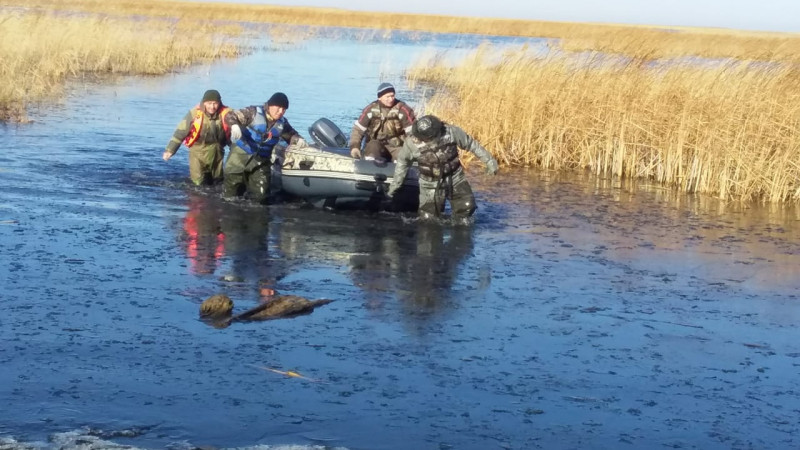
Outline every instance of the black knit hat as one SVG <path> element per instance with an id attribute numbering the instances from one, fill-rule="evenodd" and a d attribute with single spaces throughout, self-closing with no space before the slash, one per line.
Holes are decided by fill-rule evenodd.
<path id="1" fill-rule="evenodd" d="M 433 115 L 426 115 L 416 120 L 412 126 L 412 132 L 414 136 L 423 141 L 428 141 L 441 135 L 444 131 L 444 124 L 440 119 Z"/>
<path id="2" fill-rule="evenodd" d="M 267 102 L 267 106 L 276 106 L 281 107 L 284 109 L 289 109 L 289 102 L 288 98 L 285 93 L 280 92 L 276 92 L 271 96 Z"/>
<path id="3" fill-rule="evenodd" d="M 204 94 L 202 100 L 202 102 L 211 101 L 215 101 L 221 103 L 221 97 L 220 93 L 216 90 L 207 90 Z"/>
<path id="4" fill-rule="evenodd" d="M 379 84 L 377 91 L 377 97 L 379 98 L 389 92 L 395 93 L 395 89 L 393 85 L 387 82 L 386 82 Z"/>

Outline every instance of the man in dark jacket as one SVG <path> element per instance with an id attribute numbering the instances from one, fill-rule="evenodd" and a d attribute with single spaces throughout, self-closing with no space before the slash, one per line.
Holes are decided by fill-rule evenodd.
<path id="1" fill-rule="evenodd" d="M 223 166 L 224 148 L 229 140 L 229 130 L 225 124 L 224 120 L 230 109 L 222 104 L 220 93 L 216 90 L 208 90 L 204 94 L 200 103 L 189 111 L 177 126 L 162 155 L 164 161 L 171 159 L 183 143 L 189 148 L 189 160 L 190 178 L 196 185 L 207 184 L 215 184 L 223 181 Z"/>
<path id="2" fill-rule="evenodd" d="M 435 116 L 427 115 L 417 119 L 412 128 L 412 136 L 406 140 L 397 158 L 395 172 L 387 194 L 391 196 L 400 188 L 412 163 L 417 160 L 419 171 L 419 213 L 422 218 L 439 217 L 444 210 L 445 201 L 449 199 L 453 218 L 468 218 L 477 209 L 474 196 L 461 165 L 458 152 L 459 148 L 472 152 L 485 164 L 487 173 L 494 175 L 498 172 L 498 162 L 486 149 L 459 127 L 445 123 Z"/>
<path id="3" fill-rule="evenodd" d="M 351 156 L 358 159 L 362 157 L 361 146 L 362 139 L 366 138 L 366 143 L 364 147 L 364 159 L 369 160 L 379 160 L 394 161 L 415 120 L 415 114 L 412 108 L 404 102 L 396 99 L 394 87 L 389 83 L 380 83 L 377 92 L 378 99 L 365 107 L 359 117 L 355 122 L 350 137 Z"/>
<path id="4" fill-rule="evenodd" d="M 306 146 L 306 142 L 290 124 L 284 115 L 289 106 L 288 96 L 281 92 L 275 92 L 263 106 L 250 106 L 234 111 L 227 115 L 226 120 L 231 129 L 231 150 L 225 164 L 225 176 L 222 195 L 227 198 L 248 194 L 255 202 L 266 203 L 270 193 L 271 159 L 274 146 L 282 140 L 293 145 Z"/>

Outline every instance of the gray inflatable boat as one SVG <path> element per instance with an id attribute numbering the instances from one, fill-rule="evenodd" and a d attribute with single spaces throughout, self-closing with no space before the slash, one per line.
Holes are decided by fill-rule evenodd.
<path id="1" fill-rule="evenodd" d="M 411 168 L 401 188 L 390 200 L 385 194 L 394 174 L 395 164 L 390 162 L 381 162 L 353 159 L 350 155 L 347 139 L 338 127 L 326 118 L 320 118 L 309 129 L 309 133 L 314 143 L 306 147 L 291 146 L 281 149 L 276 148 L 274 166 L 281 190 L 286 194 L 304 199 L 314 205 L 329 208 L 361 209 L 397 211 L 417 211 L 419 194 L 418 172 L 415 166 Z"/>

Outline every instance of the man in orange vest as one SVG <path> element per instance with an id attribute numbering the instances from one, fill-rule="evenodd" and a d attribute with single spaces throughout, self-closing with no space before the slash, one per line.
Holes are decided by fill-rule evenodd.
<path id="1" fill-rule="evenodd" d="M 183 142 L 189 149 L 189 168 L 191 180 L 197 185 L 208 185 L 221 183 L 223 179 L 223 167 L 224 147 L 230 142 L 230 130 L 224 119 L 231 109 L 222 104 L 220 93 L 216 90 L 207 90 L 204 94 L 200 103 L 189 111 L 179 123 L 162 156 L 165 162 L 173 157 Z"/>

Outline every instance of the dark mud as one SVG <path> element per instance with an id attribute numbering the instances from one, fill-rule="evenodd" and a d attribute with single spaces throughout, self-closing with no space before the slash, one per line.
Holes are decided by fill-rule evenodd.
<path id="1" fill-rule="evenodd" d="M 207 86 L 246 86 L 248 66 L 258 77 L 269 54 L 157 81 L 143 80 L 132 86 L 74 88 L 70 104 L 42 110 L 33 125 L 0 128 L 8 147 L 0 158 L 0 306 L 0 435 L 23 443 L 40 442 L 57 433 L 89 427 L 115 443 L 151 448 L 185 445 L 228 447 L 287 444 L 342 446 L 352 449 L 633 448 L 761 449 L 798 447 L 798 412 L 800 228 L 796 209 L 744 207 L 646 186 L 623 186 L 612 181 L 505 170 L 495 179 L 470 171 L 480 208 L 472 226 L 424 224 L 407 215 L 320 211 L 295 204 L 260 206 L 219 200 L 218 192 L 186 186 L 185 150 L 167 164 L 159 156 L 176 122 Z M 256 306 L 265 288 L 305 297 L 336 300 L 308 316 L 215 329 L 198 318 L 199 302 L 216 293 L 227 293 L 241 309 Z M 300 130 L 319 115 L 302 94 L 322 99 L 320 84 L 298 85 L 290 71 L 275 81 L 297 99 L 288 114 Z M 311 71 L 320 48 L 297 50 L 291 59 L 308 78 L 336 75 Z M 229 90 L 230 103 L 240 107 L 267 96 Z M 349 98 L 343 117 L 363 106 L 357 95 Z M 343 92 L 365 80 L 345 77 Z M 116 430 L 142 430 L 127 437 Z"/>

